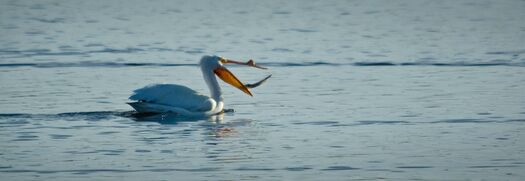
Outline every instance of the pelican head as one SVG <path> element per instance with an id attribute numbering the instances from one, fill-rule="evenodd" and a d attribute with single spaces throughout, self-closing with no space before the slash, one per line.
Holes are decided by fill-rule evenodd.
<path id="1" fill-rule="evenodd" d="M 226 64 L 236 64 L 263 69 L 267 69 L 254 64 L 254 60 L 250 60 L 245 63 L 228 59 L 218 56 L 203 56 L 199 63 L 201 68 L 204 73 L 209 73 L 213 72 L 218 77 L 225 82 L 239 89 L 248 95 L 253 96 L 247 86 L 242 83 L 239 79 L 224 66 Z M 265 80 L 268 78 L 264 79 Z"/>

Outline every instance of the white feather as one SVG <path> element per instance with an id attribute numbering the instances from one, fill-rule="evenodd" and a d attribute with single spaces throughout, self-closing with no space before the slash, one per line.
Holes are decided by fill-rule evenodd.
<path id="1" fill-rule="evenodd" d="M 164 106 L 181 108 L 186 110 L 190 112 L 203 112 L 212 110 L 216 105 L 215 101 L 209 97 L 201 94 L 185 86 L 173 84 L 154 84 L 135 90 L 133 95 L 129 97 L 129 99 L 146 103 L 151 104 L 156 104 Z"/>

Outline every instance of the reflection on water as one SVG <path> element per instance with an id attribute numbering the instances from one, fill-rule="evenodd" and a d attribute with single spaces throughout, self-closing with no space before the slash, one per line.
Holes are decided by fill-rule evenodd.
<path id="1" fill-rule="evenodd" d="M 255 120 L 245 119 L 240 119 L 232 120 L 228 122 L 224 122 L 224 113 L 216 115 L 209 117 L 202 118 L 194 117 L 183 117 L 179 115 L 171 113 L 163 113 L 159 114 L 155 113 L 138 113 L 134 112 L 130 113 L 123 113 L 123 116 L 130 116 L 133 120 L 141 122 L 156 122 L 162 124 L 171 124 L 175 125 L 184 122 L 188 122 L 207 121 L 200 124 L 202 127 L 208 131 L 207 135 L 208 134 L 217 138 L 230 136 L 235 135 L 236 132 L 234 127 L 250 124 Z M 225 114 L 230 114 L 229 112 Z"/>

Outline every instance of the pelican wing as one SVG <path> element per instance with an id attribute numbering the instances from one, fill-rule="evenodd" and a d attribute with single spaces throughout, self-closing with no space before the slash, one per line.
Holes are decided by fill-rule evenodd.
<path id="1" fill-rule="evenodd" d="M 171 107 L 182 108 L 189 111 L 194 112 L 198 112 L 209 111 L 215 107 L 215 102 L 209 96 L 202 95 L 195 91 L 185 86 L 173 84 L 154 84 L 135 90 L 133 95 L 128 99 L 142 102 L 158 104 Z"/>

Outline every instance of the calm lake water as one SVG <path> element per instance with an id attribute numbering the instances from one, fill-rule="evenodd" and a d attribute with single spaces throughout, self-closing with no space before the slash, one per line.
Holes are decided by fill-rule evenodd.
<path id="1" fill-rule="evenodd" d="M 525 0 L 476 0 L 432 1 L 417 0 L 331 1 L 91 1 L 0 1 L 0 180 L 380 180 L 524 180 L 525 162 Z M 173 83 L 185 85 L 203 93 L 209 94 L 196 62 L 204 55 L 217 55 L 239 60 L 253 59 L 269 70 L 260 70 L 235 66 L 229 67 L 244 83 L 252 83 L 269 74 L 274 76 L 263 85 L 252 90 L 254 97 L 247 96 L 239 90 L 222 83 L 226 107 L 236 111 L 207 119 L 190 119 L 169 115 L 137 116 L 126 103 L 133 90 L 152 83 Z"/>

